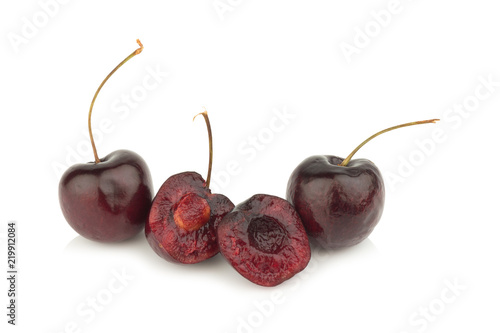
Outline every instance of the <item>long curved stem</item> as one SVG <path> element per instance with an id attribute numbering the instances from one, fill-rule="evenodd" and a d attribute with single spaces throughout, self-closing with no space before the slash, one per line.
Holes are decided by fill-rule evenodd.
<path id="1" fill-rule="evenodd" d="M 92 132 L 91 123 L 91 117 L 94 104 L 97 97 L 101 89 L 110 77 L 125 63 L 136 55 L 141 53 L 143 49 L 143 46 L 139 39 L 136 40 L 140 47 L 133 52 L 119 64 L 109 73 L 100 85 L 97 90 L 92 100 L 90 107 L 88 118 L 88 125 L 91 144 L 92 146 L 96 164 L 100 162 L 97 152 Z"/>
<path id="2" fill-rule="evenodd" d="M 212 168 L 213 154 L 213 144 L 211 127 L 210 123 L 206 109 L 202 112 L 194 116 L 193 121 L 195 120 L 197 116 L 201 115 L 204 117 L 206 124 L 208 133 L 209 145 L 209 159 L 207 176 L 206 181 L 206 188 L 208 189 L 210 184 Z"/>
<path id="3" fill-rule="evenodd" d="M 349 154 L 339 166 L 347 166 L 350 161 L 356 152 L 361 148 L 367 143 L 376 137 L 382 134 L 399 128 L 411 126 L 416 125 L 432 123 L 436 123 L 440 119 L 431 119 L 429 120 L 419 121 L 407 123 L 400 125 L 394 126 L 381 131 L 371 136 L 360 144 L 359 146 L 354 149 L 354 151 Z"/>

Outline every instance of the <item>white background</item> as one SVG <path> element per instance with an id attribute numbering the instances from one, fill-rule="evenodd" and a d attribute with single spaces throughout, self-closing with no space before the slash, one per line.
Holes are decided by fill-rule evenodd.
<path id="1" fill-rule="evenodd" d="M 480 78 L 500 83 L 499 8 L 490 0 L 460 1 L 401 0 L 397 11 L 381 28 L 371 13 L 387 9 L 391 1 L 291 1 L 221 0 L 231 9 L 219 14 L 211 1 L 73 1 L 49 7 L 51 17 L 44 13 L 39 1 L 2 2 L 0 6 L 1 37 L 0 86 L 2 111 L 1 150 L 1 265 L 6 275 L 6 227 L 10 219 L 18 222 L 19 249 L 18 326 L 6 325 L 7 283 L 1 280 L 1 327 L 9 332 L 131 332 L 135 331 L 204 332 L 493 332 L 499 330 L 499 275 L 498 161 L 500 86 L 485 87 Z M 315 250 L 308 269 L 276 288 L 259 287 L 241 277 L 219 255 L 206 262 L 188 267 L 165 262 L 150 249 L 143 235 L 121 244 L 100 244 L 80 238 L 64 220 L 58 202 L 57 189 L 61 170 L 76 162 L 92 161 L 86 126 L 88 108 L 94 92 L 107 73 L 136 47 L 136 37 L 144 43 L 145 50 L 119 70 L 106 84 L 95 105 L 93 123 L 97 132 L 103 119 L 109 126 L 97 146 L 100 157 L 122 147 L 139 153 L 149 164 L 156 191 L 169 176 L 182 171 L 197 171 L 205 177 L 207 160 L 206 130 L 202 119 L 190 120 L 206 106 L 214 130 L 214 189 L 225 194 L 236 204 L 259 192 L 284 196 L 288 177 L 297 164 L 312 154 L 347 155 L 357 144 L 376 131 L 405 122 L 442 117 L 440 124 L 419 126 L 385 134 L 364 147 L 356 156 L 372 159 L 385 175 L 387 192 L 384 215 L 371 237 L 356 247 L 330 253 Z M 169 72 L 150 82 L 148 91 L 141 86 L 150 71 Z M 135 106 L 123 109 L 122 94 L 135 95 Z M 340 46 L 357 46 L 357 52 L 346 58 Z M 470 110 L 458 114 L 452 107 L 465 103 Z M 130 279 L 120 284 L 114 275 L 123 273 Z M 98 299 L 99 312 L 88 305 L 92 298 Z M 227 166 L 236 165 L 236 173 L 227 178 Z M 358 31 L 371 28 L 368 42 Z M 286 122 L 275 120 L 276 114 L 289 114 Z M 259 149 L 251 147 L 252 136 L 257 138 Z"/>

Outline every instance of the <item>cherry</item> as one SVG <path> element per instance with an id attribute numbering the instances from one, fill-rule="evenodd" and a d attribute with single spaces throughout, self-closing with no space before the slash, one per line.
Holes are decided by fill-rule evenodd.
<path id="1" fill-rule="evenodd" d="M 262 194 L 257 194 L 236 206 L 233 211 L 225 216 L 220 223 L 217 231 L 219 245 L 221 253 L 236 271 L 253 283 L 264 286 L 275 286 L 292 277 L 306 267 L 311 257 L 311 253 L 308 238 L 299 216 L 290 203 L 280 197 Z"/>
<path id="2" fill-rule="evenodd" d="M 64 217 L 72 228 L 82 236 L 92 240 L 106 242 L 117 242 L 131 238 L 142 230 L 147 219 L 153 196 L 153 187 L 150 172 L 146 163 L 138 154 L 127 150 L 117 150 L 99 159 L 92 134 L 91 121 L 92 110 L 96 99 L 102 87 L 115 71 L 136 55 L 142 52 L 143 48 L 141 42 L 136 40 L 140 47 L 133 52 L 111 71 L 98 88 L 91 103 L 88 119 L 89 134 L 94 153 L 95 161 L 84 164 L 72 165 L 63 175 L 59 184 L 59 200 Z"/>
<path id="3" fill-rule="evenodd" d="M 212 131 L 206 110 L 195 116 L 202 115 L 206 121 L 209 141 L 209 163 L 206 182 L 197 172 L 184 172 L 169 177 L 164 183 L 154 198 L 148 222 L 146 223 L 145 234 L 150 245 L 159 256 L 171 262 L 188 264 L 197 263 L 216 255 L 219 251 L 216 236 L 216 228 L 224 216 L 233 209 L 234 205 L 228 198 L 220 194 L 212 194 L 209 188 L 211 175 L 213 154 Z"/>
<path id="4" fill-rule="evenodd" d="M 439 119 L 428 120 L 408 123 L 388 128 L 373 135 L 364 141 L 345 159 L 336 156 L 326 155 L 311 156 L 298 165 L 289 178 L 287 189 L 287 200 L 291 202 L 299 214 L 310 237 L 315 240 L 323 247 L 329 249 L 340 248 L 355 245 L 368 237 L 380 219 L 384 207 L 385 193 L 383 180 L 380 171 L 371 161 L 364 159 L 351 160 L 354 154 L 363 146 L 374 138 L 386 132 L 399 128 L 421 124 L 434 123 Z"/>

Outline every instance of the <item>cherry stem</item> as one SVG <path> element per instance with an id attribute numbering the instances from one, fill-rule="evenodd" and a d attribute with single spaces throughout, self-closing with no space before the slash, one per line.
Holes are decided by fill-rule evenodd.
<path id="1" fill-rule="evenodd" d="M 407 123 L 391 127 L 383 130 L 371 136 L 354 149 L 354 151 L 346 158 L 343 161 L 339 166 L 347 166 L 350 161 L 357 151 L 361 148 L 367 143 L 376 137 L 384 133 L 400 128 L 416 125 L 432 123 L 436 123 L 440 119 L 431 119 L 429 120 L 419 121 Z"/>
<path id="2" fill-rule="evenodd" d="M 101 89 L 110 77 L 125 63 L 136 55 L 140 54 L 143 50 L 143 46 L 139 39 L 136 40 L 140 47 L 133 52 L 112 70 L 106 77 L 100 85 L 97 90 L 95 94 L 91 103 L 88 118 L 88 125 L 91 144 L 92 146 L 96 164 L 101 162 L 98 156 L 93 136 L 92 132 L 91 123 L 91 117 L 94 104 L 97 97 Z"/>
<path id="3" fill-rule="evenodd" d="M 212 168 L 213 154 L 213 144 L 211 127 L 206 108 L 204 111 L 194 116 L 193 121 L 195 120 L 197 116 L 202 115 L 204 118 L 206 123 L 208 135 L 209 143 L 209 160 L 207 176 L 206 181 L 206 188 L 208 189 L 210 184 Z"/>

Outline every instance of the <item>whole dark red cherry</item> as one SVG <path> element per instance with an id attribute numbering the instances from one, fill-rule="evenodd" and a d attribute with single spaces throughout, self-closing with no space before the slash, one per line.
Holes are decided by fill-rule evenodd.
<path id="1" fill-rule="evenodd" d="M 126 62 L 142 51 L 143 47 L 139 40 L 137 40 L 140 47 L 119 64 L 103 81 L 95 94 L 90 107 L 88 122 L 90 136 L 95 158 L 95 162 L 73 165 L 63 175 L 59 184 L 59 200 L 64 217 L 72 228 L 83 237 L 96 241 L 109 242 L 117 242 L 131 238 L 142 230 L 147 219 L 153 196 L 153 187 L 150 172 L 144 160 L 136 153 L 126 150 L 117 150 L 100 159 L 97 154 L 91 128 L 91 116 L 94 103 L 101 88 L 113 73 Z"/>
<path id="2" fill-rule="evenodd" d="M 219 194 L 212 194 L 209 188 L 212 164 L 212 134 L 209 119 L 206 111 L 201 113 L 206 121 L 209 139 L 209 163 L 207 182 L 197 172 L 185 172 L 174 175 L 166 180 L 154 198 L 149 217 L 145 230 L 146 237 L 150 245 L 157 254 L 168 261 L 176 263 L 190 264 L 197 263 L 212 257 L 219 252 L 216 230 L 219 223 L 225 215 L 233 209 L 234 205 L 226 196 Z"/>
<path id="3" fill-rule="evenodd" d="M 236 206 L 233 211 L 225 216 L 220 223 L 217 230 L 218 236 L 218 241 L 221 253 L 237 272 L 250 281 L 263 286 L 275 286 L 289 279 L 306 267 L 311 257 L 311 253 L 308 238 L 299 216 L 290 203 L 280 197 L 262 194 L 257 194 Z"/>
<path id="4" fill-rule="evenodd" d="M 361 147 L 372 139 L 381 134 L 398 128 L 420 124 L 435 123 L 438 119 L 428 120 L 403 124 L 386 129 L 373 135 L 362 143 L 345 159 L 335 156 L 327 155 L 313 156 L 306 159 L 295 168 L 290 177 L 287 188 L 287 200 L 291 202 L 300 216 L 309 236 L 323 247 L 329 249 L 335 249 L 355 245 L 367 238 L 380 220 L 384 207 L 385 193 L 382 175 L 374 163 L 365 159 L 350 160 Z"/>

